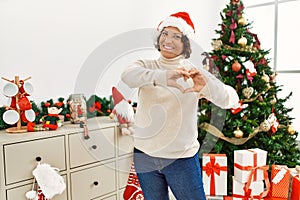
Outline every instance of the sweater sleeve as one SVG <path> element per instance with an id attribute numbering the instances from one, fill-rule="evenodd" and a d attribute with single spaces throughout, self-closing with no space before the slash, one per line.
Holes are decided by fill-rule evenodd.
<path id="1" fill-rule="evenodd" d="M 142 87 L 142 86 L 151 84 L 154 85 L 167 85 L 166 74 L 166 70 L 146 68 L 144 63 L 141 61 L 137 61 L 131 65 L 126 68 L 121 75 L 121 77 L 122 81 L 132 88 Z"/>
<path id="2" fill-rule="evenodd" d="M 200 71 L 206 78 L 206 85 L 200 92 L 200 98 L 205 98 L 209 100 L 216 105 L 222 108 L 226 109 L 233 108 L 237 108 L 239 105 L 239 99 L 238 95 L 234 89 L 230 86 L 225 84 L 218 79 L 210 73 L 205 70 L 201 68 Z"/>

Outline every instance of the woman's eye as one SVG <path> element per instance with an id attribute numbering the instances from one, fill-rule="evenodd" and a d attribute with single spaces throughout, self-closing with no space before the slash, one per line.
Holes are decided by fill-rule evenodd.
<path id="1" fill-rule="evenodd" d="M 163 37 L 164 36 L 167 36 L 169 34 L 166 32 L 162 32 Z"/>
<path id="2" fill-rule="evenodd" d="M 182 39 L 181 38 L 181 36 L 179 35 L 174 35 L 174 38 L 178 40 Z"/>

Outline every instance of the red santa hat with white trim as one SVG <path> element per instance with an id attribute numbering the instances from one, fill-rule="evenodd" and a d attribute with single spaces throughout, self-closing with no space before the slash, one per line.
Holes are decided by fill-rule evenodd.
<path id="1" fill-rule="evenodd" d="M 112 94 L 114 105 L 116 105 L 122 101 L 123 100 L 125 100 L 126 101 L 124 97 L 119 91 L 116 87 L 112 87 Z"/>
<path id="2" fill-rule="evenodd" d="M 164 27 L 172 26 L 173 27 L 177 27 L 182 33 L 188 37 L 193 37 L 195 33 L 195 30 L 194 25 L 188 13 L 184 12 L 178 12 L 173 14 L 172 14 L 164 19 L 164 20 L 160 22 L 157 28 L 157 29 L 160 33 L 162 31 Z"/>

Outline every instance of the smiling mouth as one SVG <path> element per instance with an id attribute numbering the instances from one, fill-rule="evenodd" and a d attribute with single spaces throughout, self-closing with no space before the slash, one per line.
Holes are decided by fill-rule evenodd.
<path id="1" fill-rule="evenodd" d="M 166 50 L 173 50 L 174 48 L 174 47 L 163 45 L 163 48 Z"/>

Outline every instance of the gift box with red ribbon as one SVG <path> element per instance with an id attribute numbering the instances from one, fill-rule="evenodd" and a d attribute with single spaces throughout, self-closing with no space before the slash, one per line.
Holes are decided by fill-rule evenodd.
<path id="1" fill-rule="evenodd" d="M 288 195 L 290 183 L 290 172 L 287 166 L 283 165 L 272 165 L 271 178 L 271 191 L 270 195 L 271 197 L 282 198 L 288 198 Z"/>
<path id="2" fill-rule="evenodd" d="M 236 180 L 242 183 L 245 183 L 249 181 L 249 177 L 251 176 L 251 181 L 261 181 L 265 179 L 264 176 L 264 172 L 268 170 L 270 166 L 266 165 L 267 155 L 267 151 L 262 150 L 257 148 L 253 149 L 239 150 L 234 150 L 234 174 L 235 180 Z"/>
<path id="3" fill-rule="evenodd" d="M 264 193 L 264 181 L 254 181 L 248 184 L 249 183 L 242 183 L 235 179 L 235 177 L 233 177 L 233 185 L 232 192 L 233 200 L 238 200 L 259 199 L 263 199 Z"/>
<path id="4" fill-rule="evenodd" d="M 203 154 L 202 161 L 202 168 L 203 174 L 202 172 L 204 188 L 206 195 L 214 196 L 223 195 L 227 195 L 227 159 L 226 154 Z"/>

